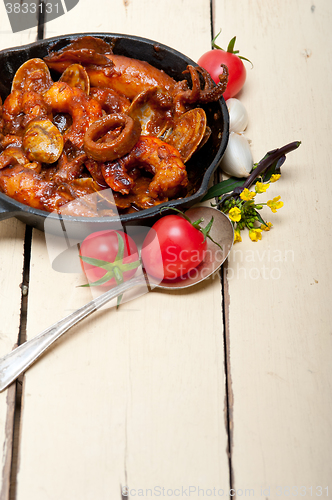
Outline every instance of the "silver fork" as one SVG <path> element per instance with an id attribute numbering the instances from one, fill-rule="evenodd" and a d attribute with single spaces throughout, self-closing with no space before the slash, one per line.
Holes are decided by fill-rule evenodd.
<path id="1" fill-rule="evenodd" d="M 9 386 L 14 380 L 37 360 L 41 354 L 45 352 L 52 344 L 73 326 L 100 308 L 114 298 L 122 294 L 126 291 L 140 285 L 149 285 L 144 275 L 142 275 L 124 282 L 99 296 L 83 306 L 76 311 L 59 321 L 28 341 L 19 346 L 9 353 L 0 359 L 0 392 Z"/>

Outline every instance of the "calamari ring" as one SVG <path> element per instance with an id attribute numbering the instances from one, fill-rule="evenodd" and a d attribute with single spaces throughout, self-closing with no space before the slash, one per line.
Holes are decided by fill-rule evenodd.
<path id="1" fill-rule="evenodd" d="M 96 120 L 87 130 L 84 137 L 84 149 L 88 156 L 93 159 L 99 161 L 112 161 L 121 157 L 128 153 L 134 147 L 140 136 L 141 127 L 139 122 L 122 113 L 115 113 Z M 103 142 L 97 141 L 109 132 L 120 127 L 120 131 L 116 135 L 112 134 L 111 139 Z"/>

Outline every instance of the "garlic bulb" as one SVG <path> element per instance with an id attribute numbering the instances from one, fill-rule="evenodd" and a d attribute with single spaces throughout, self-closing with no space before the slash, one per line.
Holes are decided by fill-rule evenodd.
<path id="1" fill-rule="evenodd" d="M 239 178 L 248 177 L 253 167 L 253 158 L 248 140 L 241 134 L 231 132 L 229 136 L 229 141 L 221 163 L 221 169 L 227 174 Z"/>
<path id="2" fill-rule="evenodd" d="M 229 98 L 226 102 L 230 118 L 230 124 L 229 128 L 230 132 L 235 132 L 239 133 L 243 132 L 246 128 L 248 124 L 248 115 L 247 111 L 242 102 L 235 98 Z"/>

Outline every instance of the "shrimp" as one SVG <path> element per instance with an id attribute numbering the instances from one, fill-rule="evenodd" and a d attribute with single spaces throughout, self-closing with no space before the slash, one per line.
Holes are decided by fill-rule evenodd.
<path id="1" fill-rule="evenodd" d="M 91 98 L 78 88 L 74 88 L 64 82 L 55 82 L 49 90 L 45 92 L 43 96 L 44 100 L 53 112 L 62 113 L 69 113 L 72 118 L 72 125 L 64 134 L 64 141 L 69 140 L 78 148 L 82 148 L 83 144 L 84 134 L 93 122 L 102 117 L 102 108 L 98 102 Z"/>
<path id="2" fill-rule="evenodd" d="M 84 190 L 66 183 L 60 184 L 50 181 L 45 180 L 42 174 L 35 170 L 34 163 L 23 165 L 17 163 L 0 169 L 0 191 L 20 202 L 31 207 L 50 212 L 56 211 L 59 212 L 60 208 L 72 202 L 74 202 L 84 194 L 90 194 L 95 191 L 89 188 Z M 96 213 L 86 207 L 82 203 L 74 205 L 70 205 L 72 208 L 71 215 L 90 216 L 96 216 Z"/>
<path id="3" fill-rule="evenodd" d="M 61 192 L 54 183 L 44 181 L 40 175 L 32 169 L 18 163 L 7 167 L 0 170 L 0 190 L 12 198 L 24 204 L 38 209 L 50 211 L 56 210 L 61 206 L 67 203 L 74 198 L 65 192 Z"/>
<path id="4" fill-rule="evenodd" d="M 8 134 L 14 134 L 23 135 L 26 126 L 35 118 L 45 118 L 52 119 L 51 109 L 38 92 L 30 91 L 14 90 L 6 99 L 3 105 L 4 132 Z"/>
<path id="5" fill-rule="evenodd" d="M 181 159 L 180 153 L 172 146 L 153 136 L 142 136 L 132 150 L 126 155 L 113 162 L 104 163 L 101 168 L 105 180 L 112 189 L 123 194 L 128 194 L 134 188 L 134 178 L 127 172 L 137 166 L 154 175 L 149 185 L 149 193 L 152 198 L 165 197 L 174 197 L 183 188 L 187 186 L 188 182 L 187 174 L 185 166 Z"/>

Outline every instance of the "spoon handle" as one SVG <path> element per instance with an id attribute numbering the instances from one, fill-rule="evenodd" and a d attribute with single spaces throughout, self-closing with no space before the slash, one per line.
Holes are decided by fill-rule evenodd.
<path id="1" fill-rule="evenodd" d="M 114 288 L 107 291 L 95 299 L 86 304 L 71 314 L 56 323 L 28 341 L 22 344 L 0 359 L 0 392 L 10 385 L 14 380 L 37 360 L 39 356 L 47 350 L 53 343 L 73 326 L 100 308 L 114 298 L 122 294 L 126 291 L 140 285 L 147 284 L 144 275 L 140 276 L 124 282 Z"/>

